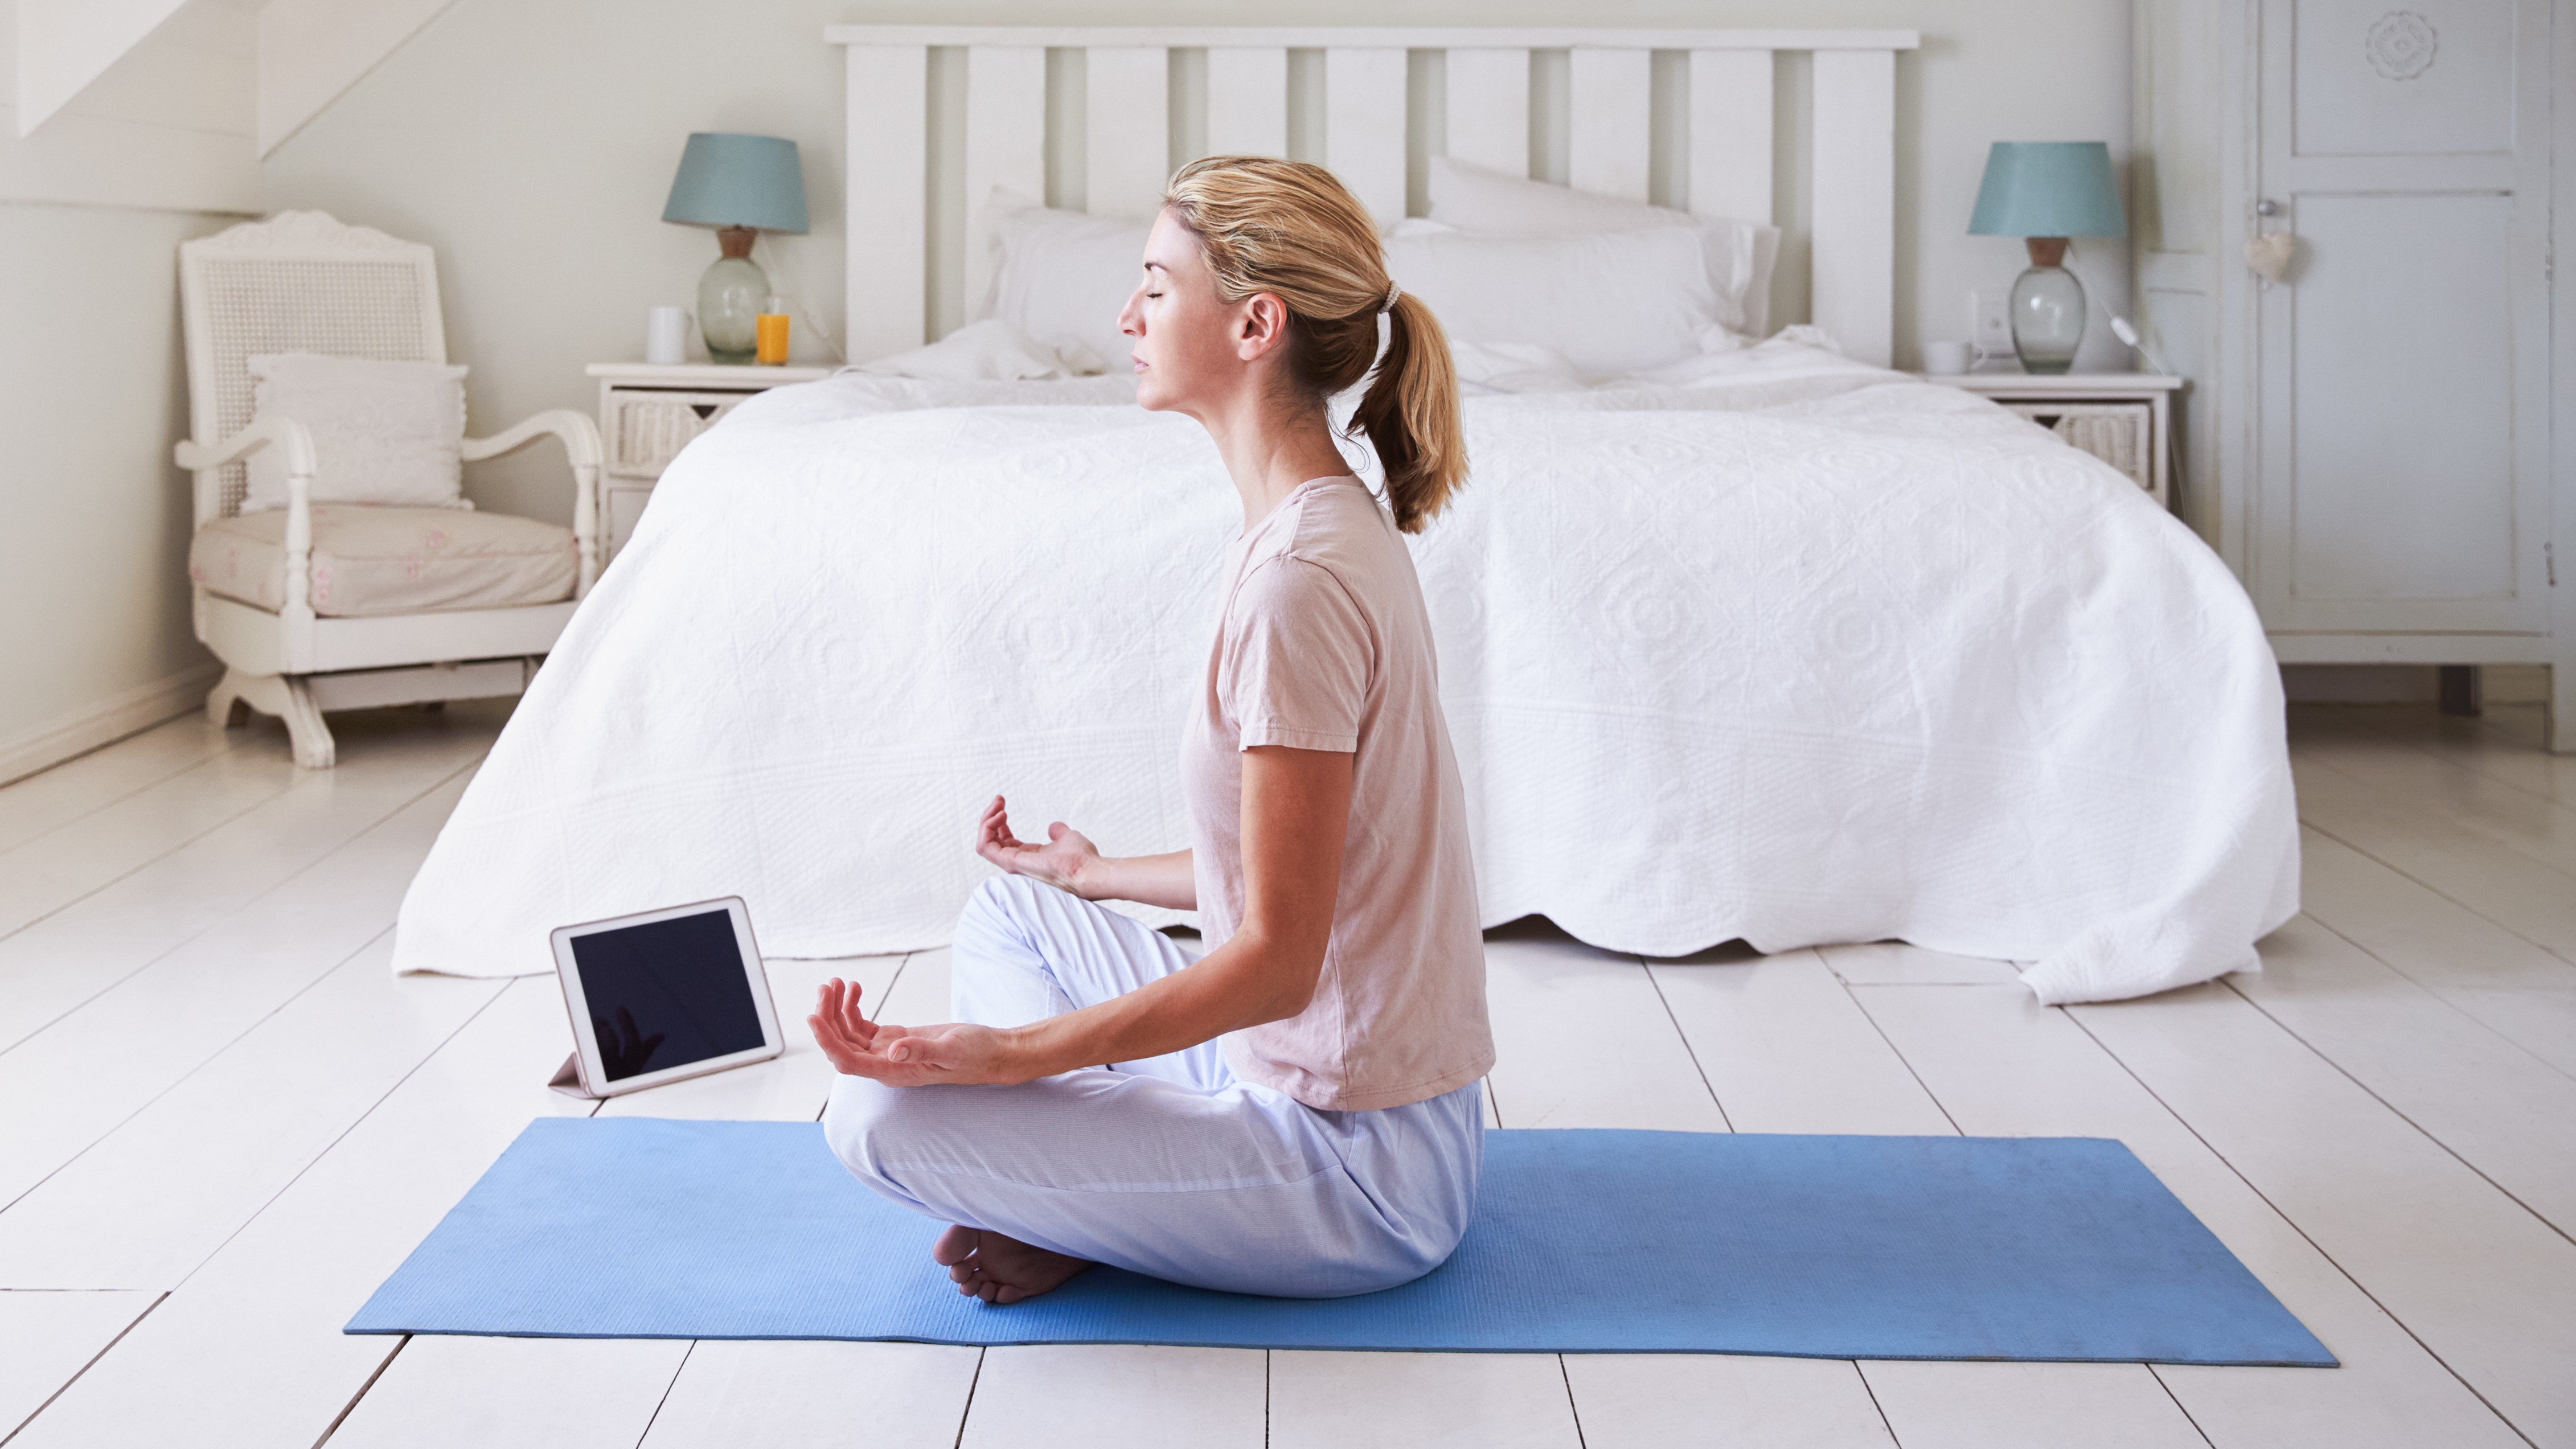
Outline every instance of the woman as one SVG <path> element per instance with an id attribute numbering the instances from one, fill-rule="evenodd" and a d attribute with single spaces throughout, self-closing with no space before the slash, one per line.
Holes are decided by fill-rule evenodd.
<path id="1" fill-rule="evenodd" d="M 953 1023 L 915 1028 L 866 1021 L 855 988 L 828 983 L 809 1025 L 841 1076 L 824 1119 L 832 1149 L 873 1190 L 951 1225 L 932 1252 L 964 1293 L 1001 1305 L 1046 1292 L 1097 1261 L 1206 1288 L 1291 1296 L 1347 1296 L 1408 1282 L 1444 1262 L 1469 1222 L 1481 1169 L 1481 1079 L 1493 1059 L 1461 783 L 1441 714 L 1428 618 L 1403 539 L 1439 509 L 1465 469 L 1452 364 L 1437 322 L 1389 281 L 1375 225 L 1330 173 L 1303 163 L 1232 157 L 1197 161 L 1174 178 L 1120 326 L 1133 342 L 1140 405 L 1195 417 L 1216 441 L 1245 509 L 1201 700 L 1187 722 L 1181 762 L 1193 846 L 1167 855 L 1111 859 L 1059 822 L 1043 844 L 1016 840 L 997 797 L 980 819 L 978 852 L 1005 872 L 976 892 L 952 944 Z M 1365 377 L 1378 364 L 1355 417 L 1384 466 L 1384 505 L 1352 475 L 1327 422 L 1326 399 Z M 1094 902 L 1105 898 L 1199 911 L 1213 949 L 1195 961 L 1172 940 Z"/>

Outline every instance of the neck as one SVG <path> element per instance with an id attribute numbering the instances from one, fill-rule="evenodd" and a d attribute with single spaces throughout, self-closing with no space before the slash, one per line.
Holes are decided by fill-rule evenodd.
<path id="1" fill-rule="evenodd" d="M 1216 445 L 1241 498 L 1247 529 L 1266 515 L 1301 484 L 1317 478 L 1349 475 L 1352 468 L 1335 443 L 1326 411 L 1320 406 L 1283 405 L 1249 390 L 1244 396 L 1197 415 Z"/>

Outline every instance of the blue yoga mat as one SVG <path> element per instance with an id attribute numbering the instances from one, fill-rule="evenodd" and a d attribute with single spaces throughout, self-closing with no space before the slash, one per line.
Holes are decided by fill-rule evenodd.
<path id="1" fill-rule="evenodd" d="M 815 1124 L 621 1119 L 536 1120 L 352 1319 L 346 1332 L 540 1336 L 907 1340 L 957 1344 L 1088 1343 L 1454 1351 L 1713 1352 L 1844 1358 L 2006 1359 L 2333 1366 L 2335 1359 L 2123 1145 L 2111 1140 L 1759 1135 L 1576 1130 L 1490 1131 L 1478 1217 L 1452 1260 L 1420 1281 L 1363 1297 L 1306 1301 L 1211 1293 L 1100 1267 L 1041 1298 L 998 1309 L 958 1295 L 927 1253 L 940 1225 L 877 1198 L 844 1173 Z"/>

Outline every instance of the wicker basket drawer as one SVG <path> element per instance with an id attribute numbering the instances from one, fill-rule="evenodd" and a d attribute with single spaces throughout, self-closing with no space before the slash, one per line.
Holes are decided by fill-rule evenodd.
<path id="1" fill-rule="evenodd" d="M 2036 402 L 2015 400 L 2002 404 L 2011 411 L 2049 429 L 2071 445 L 2112 465 L 2150 492 L 2156 491 L 2153 450 L 2154 426 L 2151 404 L 2118 402 Z"/>
<path id="2" fill-rule="evenodd" d="M 607 397 L 603 430 L 607 472 L 614 476 L 648 479 L 656 478 L 684 446 L 754 393 L 717 391 L 620 391 Z"/>

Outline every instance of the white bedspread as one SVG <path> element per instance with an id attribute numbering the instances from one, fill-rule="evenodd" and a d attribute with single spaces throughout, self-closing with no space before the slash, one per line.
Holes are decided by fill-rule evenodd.
<path id="1" fill-rule="evenodd" d="M 1592 944 L 1670 956 L 1740 937 L 1762 950 L 1880 938 L 2029 963 L 2024 978 L 2044 1002 L 2131 996 L 2257 966 L 2251 944 L 2296 910 L 2297 839 L 2276 666 L 2247 598 L 2212 552 L 2118 473 L 1982 401 L 1783 340 L 1717 359 L 1694 384 L 1470 399 L 1471 485 L 1415 547 L 1439 641 L 1445 707 L 1465 776 L 1485 921 L 1542 913 Z M 846 955 L 938 946 L 984 867 L 968 849 L 972 819 L 997 790 L 1025 835 L 1063 818 L 1121 855 L 1186 844 L 1175 762 L 1181 721 L 1206 655 L 1220 552 L 1241 522 L 1235 494 L 1198 426 L 1133 408 L 1124 381 L 940 384 L 846 375 L 749 401 L 672 464 L 634 538 L 576 616 L 415 879 L 401 912 L 395 969 L 489 975 L 546 971 L 551 926 L 724 894 L 742 894 L 768 955 Z"/>

